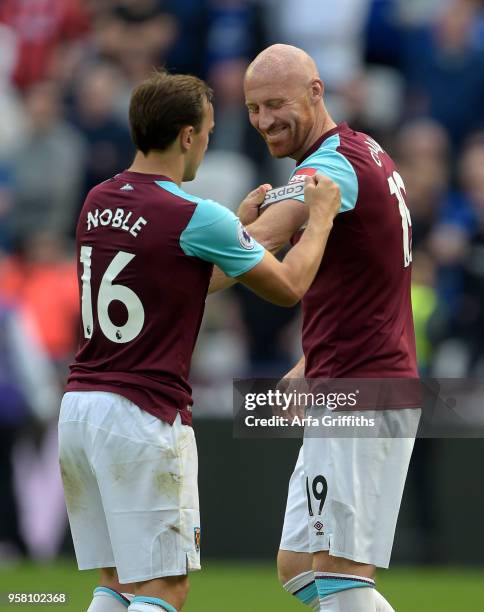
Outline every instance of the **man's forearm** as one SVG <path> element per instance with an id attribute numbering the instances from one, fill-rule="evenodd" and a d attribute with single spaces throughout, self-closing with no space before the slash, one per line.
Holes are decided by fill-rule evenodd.
<path id="1" fill-rule="evenodd" d="M 250 225 L 247 228 L 252 237 L 265 247 L 269 251 L 274 254 L 287 244 L 296 231 L 307 221 L 308 215 L 308 211 L 306 205 L 301 202 L 293 200 L 287 200 L 278 203 L 270 207 Z"/>
<path id="2" fill-rule="evenodd" d="M 288 200 L 277 204 L 269 208 L 255 221 L 246 227 L 249 234 L 267 250 L 273 254 L 275 254 L 284 246 L 288 243 L 291 237 L 295 232 L 307 219 L 307 209 L 303 202 Z M 215 265 L 208 292 L 209 294 L 222 290 L 234 285 L 238 280 L 227 276 Z"/>
<path id="3" fill-rule="evenodd" d="M 310 287 L 319 268 L 329 235 L 332 228 L 332 220 L 327 219 L 317 223 L 310 222 L 302 235 L 300 240 L 286 255 L 282 263 L 286 271 L 287 278 L 298 296 L 302 297 Z"/>
<path id="4" fill-rule="evenodd" d="M 209 294 L 226 289 L 234 285 L 237 281 L 237 279 L 232 277 L 227 276 L 218 266 L 214 266 L 212 275 L 208 291 Z"/>
<path id="5" fill-rule="evenodd" d="M 286 240 L 277 240 L 277 237 L 272 234 L 266 220 L 261 224 L 258 220 L 247 227 L 247 230 L 254 239 L 263 246 L 268 251 L 275 255 L 287 242 Z M 236 278 L 227 276 L 218 266 L 214 267 L 208 291 L 209 294 L 229 288 L 238 282 Z"/>

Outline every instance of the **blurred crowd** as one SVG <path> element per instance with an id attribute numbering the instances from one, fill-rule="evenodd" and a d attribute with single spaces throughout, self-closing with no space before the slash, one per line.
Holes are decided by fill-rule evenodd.
<path id="1" fill-rule="evenodd" d="M 201 76 L 215 89 L 215 130 L 205 162 L 195 182 L 184 186 L 187 191 L 211 197 L 235 209 L 243 196 L 259 182 L 284 183 L 292 166 L 291 160 L 273 161 L 247 119 L 242 88 L 244 69 L 259 50 L 271 43 L 284 42 L 302 47 L 315 58 L 325 83 L 327 107 L 334 118 L 371 134 L 394 156 L 404 179 L 413 232 L 413 298 L 419 362 L 422 373 L 434 376 L 474 376 L 484 372 L 484 2 L 480 0 L 135 0 L 133 0 L 0 0 L 0 480 L 4 500 L 12 493 L 20 470 L 42 483 L 43 462 L 55 461 L 48 451 L 67 368 L 76 347 L 78 301 L 73 242 L 77 215 L 89 188 L 129 166 L 133 153 L 126 117 L 130 91 L 157 66 Z M 299 310 L 271 307 L 239 287 L 208 299 L 206 316 L 193 365 L 193 380 L 199 392 L 200 407 L 218 413 L 231 404 L 231 379 L 235 376 L 280 376 L 300 357 Z M 0 559 L 3 546 L 47 555 L 54 537 L 32 532 L 27 543 L 28 503 L 20 526 L 18 512 L 5 502 L 0 509 Z M 50 501 L 59 500 L 52 524 L 63 514 L 62 491 L 53 484 Z"/>

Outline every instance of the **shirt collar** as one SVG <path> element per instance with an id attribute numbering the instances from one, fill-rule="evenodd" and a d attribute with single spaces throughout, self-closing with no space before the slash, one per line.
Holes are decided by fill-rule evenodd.
<path id="1" fill-rule="evenodd" d="M 337 125 L 337 126 L 326 132 L 309 148 L 297 162 L 297 165 L 299 165 L 304 161 L 312 154 L 319 149 L 322 143 L 329 138 L 334 135 L 349 129 L 348 123 L 344 122 Z"/>
<path id="2" fill-rule="evenodd" d="M 147 182 L 164 181 L 175 182 L 171 178 L 164 175 L 143 173 L 125 170 L 114 177 L 123 180 L 134 182 Z"/>

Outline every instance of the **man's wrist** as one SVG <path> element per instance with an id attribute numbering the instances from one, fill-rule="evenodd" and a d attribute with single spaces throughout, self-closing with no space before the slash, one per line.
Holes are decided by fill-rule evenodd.
<path id="1" fill-rule="evenodd" d="M 315 217 L 310 217 L 307 225 L 306 229 L 319 234 L 324 235 L 329 234 L 333 226 L 333 219 L 328 219 L 327 217 L 323 217 L 320 221 Z"/>

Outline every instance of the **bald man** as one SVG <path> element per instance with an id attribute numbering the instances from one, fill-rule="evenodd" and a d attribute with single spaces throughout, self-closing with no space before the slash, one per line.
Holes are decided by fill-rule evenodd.
<path id="1" fill-rule="evenodd" d="M 346 124 L 335 125 L 323 102 L 324 86 L 314 62 L 302 49 L 278 44 L 265 49 L 249 66 L 244 81 L 246 103 L 251 124 L 262 135 L 273 158 L 291 157 L 297 164 L 289 179 L 286 194 L 303 183 L 305 177 L 322 171 L 340 186 L 342 202 L 318 274 L 303 301 L 303 358 L 284 378 L 417 378 L 417 370 L 410 293 L 411 257 L 411 223 L 402 179 L 389 155 L 368 135 L 354 131 Z M 375 567 L 388 568 L 401 499 L 413 445 L 413 438 L 389 439 L 349 438 L 305 438 L 290 484 L 278 563 L 279 577 L 285 588 L 312 609 L 336 612 L 359 612 L 392 611 L 392 606 L 374 589 Z M 239 211 L 243 223 L 250 224 L 250 233 L 274 252 L 289 240 L 298 241 L 308 216 L 304 195 L 278 202 L 280 187 L 266 195 L 267 203 L 276 202 L 260 215 L 255 205 Z M 391 403 L 406 417 L 407 406 Z"/>

